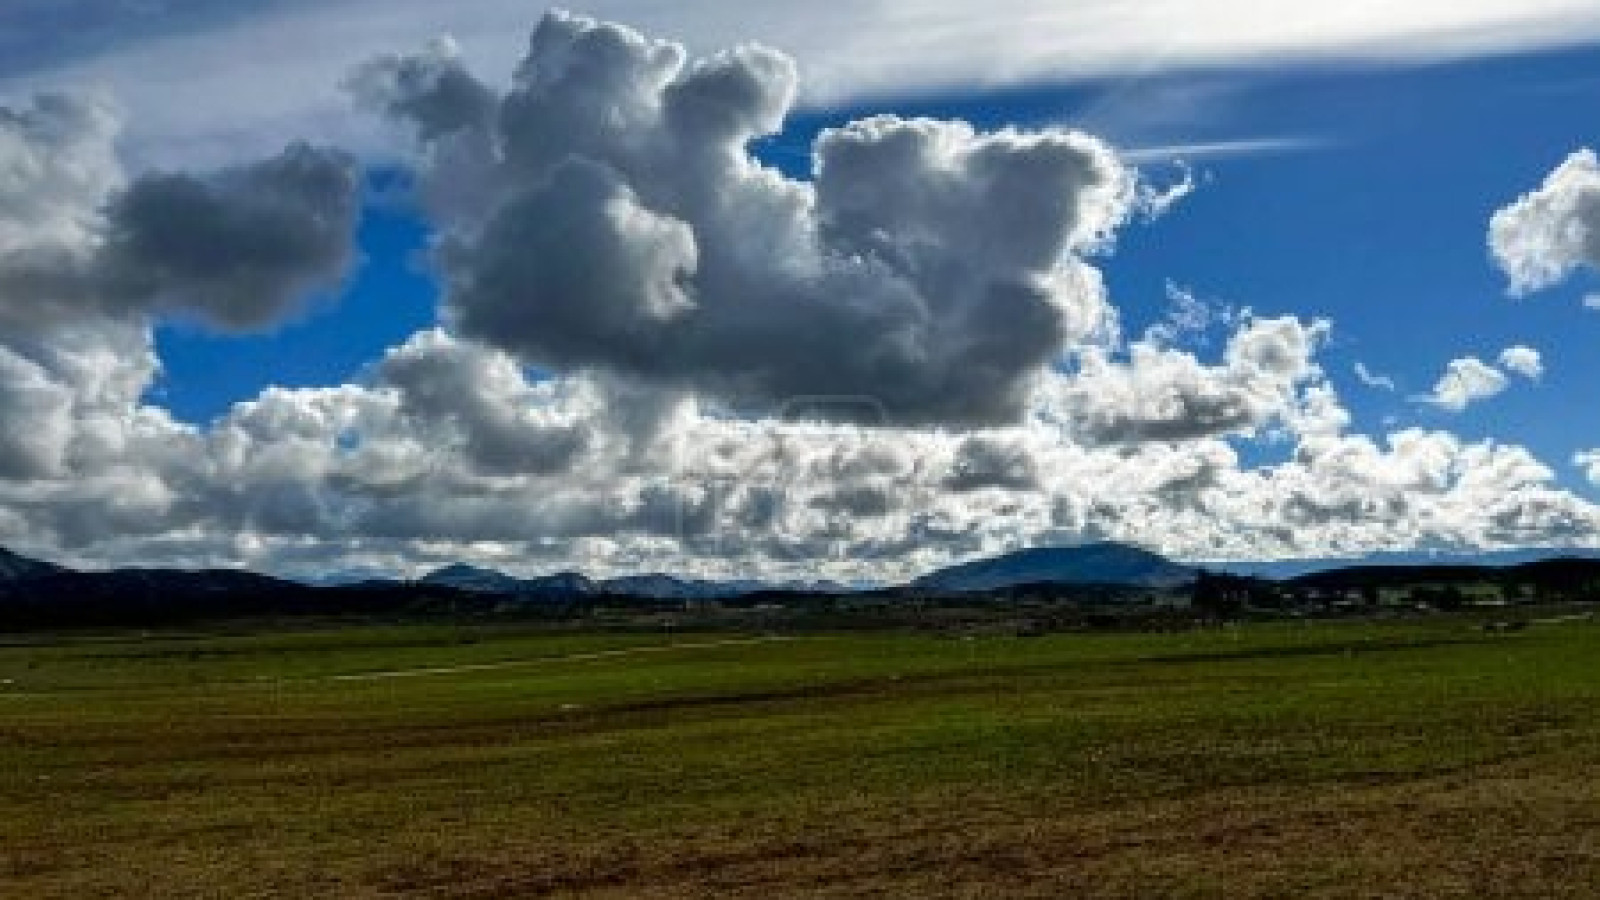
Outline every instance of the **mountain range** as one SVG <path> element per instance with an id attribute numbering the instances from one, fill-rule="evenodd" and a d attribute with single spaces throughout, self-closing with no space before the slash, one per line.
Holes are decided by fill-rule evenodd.
<path id="1" fill-rule="evenodd" d="M 1390 569 L 1420 569 L 1450 567 L 1489 568 L 1507 569 L 1551 559 L 1555 554 L 1552 550 L 1516 549 L 1470 553 L 1444 550 L 1431 551 L 1382 552 L 1353 557 L 1332 557 L 1274 561 L 1218 563 L 1204 568 L 1236 575 L 1282 581 L 1303 578 L 1321 573 L 1357 569 L 1381 568 Z M 1559 551 L 1562 558 L 1600 560 L 1600 550 L 1573 548 Z"/>
<path id="2" fill-rule="evenodd" d="M 1078 547 L 1029 549 L 942 569 L 917 579 L 905 587 L 920 591 L 952 594 L 985 592 L 1038 584 L 1099 585 L 1160 589 L 1178 588 L 1193 582 L 1199 570 L 1174 563 L 1158 554 L 1122 544 L 1101 543 Z M 424 577 L 421 583 L 476 593 L 508 595 L 531 599 L 565 599 L 598 595 L 627 596 L 655 600 L 720 600 L 773 591 L 851 593 L 855 590 L 836 584 L 769 583 L 752 580 L 720 581 L 686 579 L 660 573 L 595 581 L 575 572 L 530 578 L 517 578 L 495 570 L 459 564 L 443 568 Z"/>
<path id="3" fill-rule="evenodd" d="M 976 593 L 1036 584 L 1079 585 L 1107 585 L 1160 589 L 1178 588 L 1194 582 L 1199 570 L 1177 564 L 1162 556 L 1136 547 L 1113 543 L 1097 543 L 1078 547 L 1029 549 L 942 569 L 915 580 L 911 586 L 923 590 L 947 593 Z"/>
<path id="4" fill-rule="evenodd" d="M 723 582 L 680 578 L 660 573 L 595 580 L 573 572 L 530 578 L 517 578 L 495 570 L 457 564 L 433 572 L 421 578 L 421 583 L 483 594 L 501 594 L 530 599 L 551 599 L 558 600 L 605 595 L 634 597 L 660 601 L 710 600 L 731 598 L 769 589 L 769 585 L 753 581 L 735 581 Z"/>
<path id="5" fill-rule="evenodd" d="M 512 609 L 538 615 L 596 603 L 651 604 L 714 601 L 752 603 L 793 598 L 870 594 L 884 599 L 966 595 L 999 597 L 1048 587 L 1114 588 L 1133 596 L 1152 591 L 1170 593 L 1189 590 L 1205 573 L 1144 549 L 1114 542 L 1073 547 L 1028 549 L 940 569 L 899 587 L 863 588 L 826 583 L 793 584 L 687 579 L 659 573 L 598 580 L 573 571 L 526 579 L 470 565 L 451 565 L 415 581 L 377 579 L 345 584 L 303 583 L 235 570 L 123 569 L 99 572 L 75 571 L 0 549 L 0 630 L 67 625 L 146 625 L 225 618 L 414 614 L 477 615 Z M 1450 565 L 1356 565 L 1256 582 L 1289 591 L 1334 594 L 1384 585 L 1495 583 L 1525 587 L 1587 585 L 1600 589 L 1600 561 L 1573 556 L 1496 566 L 1453 559 Z"/>
<path id="6" fill-rule="evenodd" d="M 48 563 L 22 556 L 0 547 L 0 582 L 16 581 L 39 577 L 64 571 L 61 567 Z"/>

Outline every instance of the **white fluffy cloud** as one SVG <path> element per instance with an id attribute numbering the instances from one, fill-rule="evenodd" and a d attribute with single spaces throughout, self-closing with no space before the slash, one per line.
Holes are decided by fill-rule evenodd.
<path id="1" fill-rule="evenodd" d="M 1511 379 L 1506 372 L 1534 381 L 1541 379 L 1544 373 L 1543 356 L 1538 350 L 1524 346 L 1514 346 L 1502 351 L 1498 358 L 1498 367 L 1475 357 L 1466 357 L 1451 361 L 1431 393 L 1417 399 L 1421 402 L 1428 403 L 1452 412 L 1462 412 L 1473 404 L 1499 396 L 1511 386 Z"/>
<path id="2" fill-rule="evenodd" d="M 1538 350 L 1524 346 L 1514 346 L 1503 351 L 1499 358 L 1500 364 L 1504 369 L 1531 380 L 1540 380 L 1545 372 L 1542 354 Z"/>
<path id="3" fill-rule="evenodd" d="M 1590 482 L 1600 487 L 1600 449 L 1579 452 L 1574 458 L 1574 464 L 1581 468 Z"/>
<path id="4" fill-rule="evenodd" d="M 1467 357 L 1451 361 L 1431 393 L 1420 399 L 1449 411 L 1460 413 L 1475 403 L 1498 396 L 1508 388 L 1510 382 L 1506 375 L 1497 368 L 1475 357 Z"/>
<path id="5" fill-rule="evenodd" d="M 1289 425 L 1301 416 L 1312 395 L 1305 389 L 1321 383 L 1321 372 L 1314 355 L 1332 327 L 1326 322 L 1305 323 L 1292 318 L 1246 320 L 1229 341 L 1219 365 L 1207 367 L 1191 354 L 1146 341 L 1132 345 L 1126 361 L 1119 361 L 1098 347 L 1084 351 L 1076 377 L 1053 380 L 1048 387 L 1052 417 L 1064 422 L 1076 439 L 1090 445 L 1185 441 L 1211 437 L 1257 434 L 1271 425 Z"/>
<path id="6" fill-rule="evenodd" d="M 980 133 L 962 124 L 876 117 L 835 131 L 818 142 L 814 180 L 792 181 L 757 165 L 745 144 L 777 127 L 799 87 L 788 59 L 757 47 L 701 58 L 618 27 L 556 15 L 537 32 L 526 60 L 504 90 L 472 75 L 450 42 L 368 63 L 344 81 L 362 105 L 410 123 L 420 142 L 409 149 L 436 239 L 446 322 L 386 352 L 355 384 L 263 392 L 203 429 L 178 423 L 145 397 L 159 369 L 150 329 L 163 316 L 197 317 L 225 329 L 269 327 L 341 277 L 349 260 L 355 175 L 343 153 L 301 147 L 214 173 L 124 176 L 112 149 L 117 118 L 103 103 L 54 97 L 0 116 L 0 412 L 0 542 L 80 563 L 246 564 L 281 571 L 408 571 L 462 558 L 509 568 L 894 579 L 958 557 L 1032 544 L 1123 538 L 1197 560 L 1313 556 L 1402 548 L 1594 544 L 1600 508 L 1559 489 L 1553 472 L 1521 448 L 1412 428 L 1379 439 L 1349 432 L 1351 420 L 1320 360 L 1334 327 L 1324 321 L 1213 312 L 1181 291 L 1172 321 L 1126 346 L 1116 336 L 1116 311 L 1090 262 L 1138 201 L 1131 175 L 1100 141 L 1071 132 Z M 1475 398 L 1500 370 L 1476 359 L 1453 365 L 1437 396 Z M 1536 378 L 1542 361 L 1527 347 L 1501 356 L 1504 369 Z M 1229 333 L 1211 355 L 1177 346 L 1213 326 Z M 1267 442 L 1279 463 L 1256 464 L 1242 447 Z"/>
<path id="7" fill-rule="evenodd" d="M 1570 276 L 1578 267 L 1600 267 L 1600 160 L 1592 150 L 1586 149 L 1574 153 L 1548 176 L 1543 185 L 1495 214 L 1490 224 L 1489 243 L 1494 258 L 1510 280 L 1511 294 L 1519 297 L 1551 286 Z"/>

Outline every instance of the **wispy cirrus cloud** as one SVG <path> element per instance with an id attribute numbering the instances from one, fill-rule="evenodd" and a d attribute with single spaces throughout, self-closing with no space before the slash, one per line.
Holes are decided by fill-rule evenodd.
<path id="1" fill-rule="evenodd" d="M 1364 362 L 1358 361 L 1353 365 L 1353 370 L 1360 382 L 1367 387 L 1388 392 L 1394 392 L 1399 389 L 1397 383 L 1392 376 L 1373 372 Z"/>
<path id="2" fill-rule="evenodd" d="M 1131 163 L 1140 164 L 1276 155 L 1310 152 L 1328 148 L 1330 142 L 1319 138 L 1295 136 L 1258 137 L 1152 146 L 1135 147 L 1121 151 L 1122 158 Z"/>
<path id="3" fill-rule="evenodd" d="M 1087 0 L 1069 4 L 1032 0 L 1000 0 L 980 5 L 952 0 L 906 0 L 892 4 L 752 4 L 723 0 L 671 5 L 639 0 L 575 0 L 568 5 L 581 12 L 634 22 L 653 32 L 681 38 L 696 50 L 756 40 L 782 49 L 799 60 L 806 79 L 802 103 L 815 106 L 950 89 L 1095 79 L 1140 79 L 1183 70 L 1316 60 L 1433 61 L 1600 41 L 1600 10 L 1589 0 L 1419 0 L 1399 6 L 1369 2 L 1301 5 L 1265 13 L 1255 0 Z M 310 139 L 352 138 L 335 84 L 351 64 L 397 46 L 413 46 L 441 32 L 457 36 L 475 69 L 497 77 L 508 73 L 524 51 L 521 34 L 531 11 L 519 0 L 329 0 L 255 0 L 247 3 L 183 0 L 153 4 L 28 2 L 0 9 L 0 32 L 16 49 L 0 72 L 0 95 L 86 82 L 115 85 L 141 125 L 133 139 L 153 154 L 179 148 L 219 163 L 262 153 L 288 130 Z"/>

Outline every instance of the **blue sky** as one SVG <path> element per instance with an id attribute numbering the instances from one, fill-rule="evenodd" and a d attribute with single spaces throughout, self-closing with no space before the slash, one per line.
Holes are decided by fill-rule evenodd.
<path id="1" fill-rule="evenodd" d="M 1580 0 L 1421 2 L 1385 12 L 1358 5 L 1267 15 L 1247 0 L 925 3 L 909 8 L 586 1 L 583 16 L 549 15 L 504 1 L 173 2 L 130 5 L 25 3 L 2 11 L 0 85 L 0 410 L 15 426 L 0 441 L 0 543 L 68 561 L 238 565 L 283 572 L 414 571 L 464 559 L 524 573 L 574 567 L 612 575 L 660 568 L 712 576 L 883 579 L 1018 546 L 1117 538 L 1190 559 L 1247 560 L 1600 545 L 1600 420 L 1592 406 L 1600 281 L 1600 165 L 1580 151 L 1600 144 L 1600 12 Z M 839 398 L 804 423 L 783 417 L 796 398 Z M 1184 297 L 1206 323 L 1171 329 Z M 891 428 L 859 421 L 863 406 L 883 409 Z"/>

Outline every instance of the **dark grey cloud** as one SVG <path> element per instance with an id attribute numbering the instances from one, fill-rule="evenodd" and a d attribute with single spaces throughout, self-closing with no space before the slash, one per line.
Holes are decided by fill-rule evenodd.
<path id="1" fill-rule="evenodd" d="M 154 174 L 141 177 L 112 202 L 107 212 L 106 238 L 97 263 L 101 294 L 114 304 L 122 302 L 138 310 L 190 314 L 228 330 L 250 330 L 274 324 L 294 311 L 310 293 L 334 288 L 347 272 L 354 257 L 354 232 L 360 204 L 358 175 L 352 159 L 341 153 L 297 143 L 271 159 L 202 177 L 186 174 Z"/>
<path id="2" fill-rule="evenodd" d="M 227 331 L 266 329 L 293 314 L 314 294 L 334 290 L 353 264 L 355 231 L 360 209 L 360 184 L 354 160 L 340 152 L 296 143 L 272 158 L 206 175 L 153 172 L 119 188 L 120 174 L 109 151 L 116 127 L 99 124 L 98 112 L 75 102 L 42 103 L 24 114 L 0 112 L 0 170 L 9 164 L 23 171 L 20 187 L 0 185 L 0 320 L 34 328 L 101 317 L 126 319 L 168 315 L 191 317 Z"/>
<path id="3" fill-rule="evenodd" d="M 346 80 L 345 86 L 361 105 L 414 125 L 422 139 L 431 143 L 461 132 L 488 128 L 498 108 L 499 99 L 495 92 L 466 69 L 453 42 L 440 38 L 423 53 L 410 55 L 392 54 L 371 60 L 357 67 Z"/>
<path id="4" fill-rule="evenodd" d="M 686 224 L 647 210 L 610 167 L 573 157 L 552 170 L 548 181 L 509 201 L 488 224 L 478 241 L 456 245 L 444 258 L 452 273 L 455 321 L 466 334 L 524 354 L 543 364 L 574 369 L 599 360 L 621 371 L 638 374 L 672 371 L 677 351 L 665 338 L 674 318 L 688 314 L 692 304 L 685 287 L 699 260 L 694 234 Z"/>
<path id="5" fill-rule="evenodd" d="M 868 484 L 854 484 L 839 487 L 812 499 L 811 506 L 829 512 L 855 518 L 876 518 L 886 516 L 899 505 L 892 489 L 886 485 Z"/>

